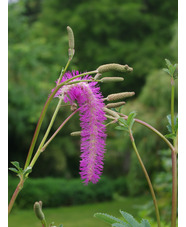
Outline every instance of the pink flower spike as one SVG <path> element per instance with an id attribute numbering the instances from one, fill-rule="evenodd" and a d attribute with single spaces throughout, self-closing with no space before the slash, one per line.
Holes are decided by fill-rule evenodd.
<path id="1" fill-rule="evenodd" d="M 82 129 L 81 132 L 81 150 L 80 171 L 81 179 L 84 180 L 84 183 L 87 184 L 91 181 L 93 183 L 97 183 L 103 170 L 103 163 L 104 155 L 105 151 L 106 129 L 105 125 L 103 124 L 106 119 L 104 115 L 103 106 L 104 108 L 103 98 L 100 89 L 97 85 L 97 82 L 89 82 L 91 83 L 84 82 L 80 82 L 75 84 L 63 86 L 56 94 L 55 97 L 61 98 L 66 102 L 70 102 L 70 104 L 73 104 L 75 100 L 76 100 L 80 108 L 80 125 Z M 62 82 L 79 74 L 78 70 L 71 73 L 69 72 L 66 73 L 61 81 Z M 82 80 L 89 79 L 92 77 L 87 75 L 83 77 L 74 79 L 77 80 Z"/>

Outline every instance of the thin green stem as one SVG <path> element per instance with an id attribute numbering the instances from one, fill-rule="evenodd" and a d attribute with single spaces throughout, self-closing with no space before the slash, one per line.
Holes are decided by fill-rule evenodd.
<path id="1" fill-rule="evenodd" d="M 136 154 L 140 164 L 144 173 L 150 189 L 154 204 L 155 208 L 156 215 L 158 226 L 159 227 L 161 226 L 160 219 L 159 211 L 157 202 L 154 190 L 149 176 L 146 169 L 140 156 L 137 148 L 135 142 L 131 129 L 129 129 L 129 133 L 132 145 L 134 150 Z"/>
<path id="2" fill-rule="evenodd" d="M 174 120 L 174 79 L 175 78 L 171 77 L 171 119 L 172 133 L 174 134 L 175 133 Z"/>
<path id="3" fill-rule="evenodd" d="M 43 152 L 49 144 L 54 138 L 63 127 L 72 117 L 73 116 L 79 111 L 79 108 L 77 109 L 70 115 L 69 115 L 68 119 L 67 117 L 66 119 L 55 132 L 45 144 L 43 145 L 42 150 Z"/>
<path id="4" fill-rule="evenodd" d="M 59 85 L 61 80 L 69 65 L 71 61 L 71 59 L 69 59 L 65 67 L 65 69 L 62 68 L 60 75 L 58 80 L 57 85 Z"/>
<path id="5" fill-rule="evenodd" d="M 176 152 L 172 152 L 172 210 L 171 223 L 171 227 L 176 227 L 177 210 L 177 179 L 178 181 L 177 176 L 177 154 Z"/>
<path id="6" fill-rule="evenodd" d="M 177 134 L 175 139 L 174 137 L 173 144 L 175 149 L 174 153 L 172 150 L 172 208 L 171 223 L 171 227 L 176 227 L 177 209 L 177 180 L 178 182 L 177 175 Z M 174 119 L 174 79 L 172 75 L 171 80 L 171 119 L 172 133 L 175 134 Z"/>
<path id="7" fill-rule="evenodd" d="M 50 122 L 45 134 L 36 152 L 32 161 L 31 161 L 30 165 L 33 169 L 33 160 L 35 160 L 34 162 L 35 164 L 35 162 L 39 156 L 42 150 L 42 148 L 46 140 L 51 129 L 53 124 L 58 112 L 61 105 L 62 99 L 59 99 L 59 101 L 57 105 L 53 115 Z"/>

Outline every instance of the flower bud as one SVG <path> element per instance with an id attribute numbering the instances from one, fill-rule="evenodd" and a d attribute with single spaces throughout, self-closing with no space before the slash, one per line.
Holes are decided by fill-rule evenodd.
<path id="1" fill-rule="evenodd" d="M 70 133 L 71 136 L 81 136 L 81 131 L 78 131 Z"/>
<path id="2" fill-rule="evenodd" d="M 74 103 L 71 105 L 71 110 L 73 113 L 76 109 L 77 111 L 77 105 L 78 104 Z"/>
<path id="3" fill-rule="evenodd" d="M 110 103 L 106 105 L 106 108 L 115 108 L 120 107 L 126 103 L 124 102 L 119 102 L 115 103 Z"/>
<path id="4" fill-rule="evenodd" d="M 111 110 L 106 108 L 105 106 L 103 109 L 106 113 L 107 113 L 114 117 L 115 118 L 119 118 L 119 114 L 118 116 L 117 112 Z"/>
<path id="5" fill-rule="evenodd" d="M 42 221 L 43 220 L 45 220 L 45 217 L 43 212 L 42 211 L 42 202 L 41 201 L 39 202 L 35 202 L 34 207 L 34 211 L 38 219 Z"/>
<path id="6" fill-rule="evenodd" d="M 108 64 L 102 65 L 97 68 L 98 73 L 102 73 L 110 71 L 114 71 L 125 72 L 129 72 L 133 71 L 133 68 L 132 68 L 127 65 L 122 65 L 114 63 L 110 64 Z"/>
<path id="7" fill-rule="evenodd" d="M 67 28 L 69 42 L 69 51 L 68 49 L 69 55 L 69 59 L 73 59 L 71 58 L 73 57 L 75 52 L 74 47 L 75 46 L 74 41 L 74 35 L 72 30 L 68 25 Z"/>
<path id="8" fill-rule="evenodd" d="M 125 98 L 130 97 L 136 94 L 133 92 L 122 92 L 120 93 L 119 93 L 108 95 L 109 96 L 105 99 L 108 101 L 115 101 L 116 100 Z"/>
<path id="9" fill-rule="evenodd" d="M 98 73 L 94 76 L 94 80 L 100 79 L 98 78 L 103 74 Z"/>
<path id="10" fill-rule="evenodd" d="M 107 83 L 108 82 L 120 82 L 124 80 L 124 78 L 122 77 L 103 77 L 101 80 L 101 82 Z"/>

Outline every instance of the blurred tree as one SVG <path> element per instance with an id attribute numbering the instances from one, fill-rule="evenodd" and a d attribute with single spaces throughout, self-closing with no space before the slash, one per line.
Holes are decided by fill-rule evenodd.
<path id="1" fill-rule="evenodd" d="M 9 118 L 9 155 L 10 161 L 17 159 L 21 162 L 25 160 L 29 146 L 41 109 L 51 90 L 55 86 L 54 82 L 57 78 L 63 65 L 64 67 L 68 58 L 68 41 L 66 29 L 67 24 L 73 28 L 75 36 L 75 46 L 76 52 L 72 63 L 69 69 L 76 69 L 82 71 L 92 70 L 105 63 L 112 62 L 117 62 L 123 64 L 128 64 L 134 68 L 133 74 L 127 76 L 124 83 L 116 84 L 101 85 L 102 90 L 104 95 L 125 90 L 134 90 L 140 99 L 141 104 L 137 104 L 139 99 L 136 99 L 132 107 L 144 105 L 148 105 L 150 95 L 144 95 L 145 89 L 144 85 L 150 87 L 152 82 L 156 85 L 156 79 L 149 78 L 150 82 L 147 80 L 152 71 L 164 67 L 163 61 L 165 57 L 176 61 L 177 46 L 176 48 L 177 39 L 176 26 L 177 14 L 177 1 L 161 1 L 156 2 L 149 0 L 115 0 L 117 1 L 105 0 L 86 1 L 50 0 L 40 1 L 32 0 L 19 0 L 18 2 L 9 4 Z M 60 133 L 59 138 L 63 136 L 63 139 L 59 139 L 55 145 L 51 144 L 48 148 L 48 155 L 42 157 L 38 162 L 42 170 L 51 158 L 55 164 L 56 168 L 51 167 L 47 173 L 48 175 L 78 176 L 78 161 L 79 138 L 72 147 L 71 141 L 75 138 L 68 138 L 69 132 L 79 130 L 78 116 L 64 131 Z M 112 136 L 108 136 L 108 143 L 113 145 L 108 147 L 108 155 L 112 154 L 114 159 L 110 158 L 104 172 L 109 175 L 112 168 L 117 164 L 119 171 L 112 172 L 114 178 L 120 170 L 126 174 L 129 170 L 130 166 L 123 169 L 124 162 L 121 158 L 129 160 L 129 156 L 125 154 L 116 153 L 123 149 L 129 152 L 127 143 L 122 142 L 122 149 L 116 145 L 114 149 Z M 50 109 L 47 113 L 47 118 L 41 130 L 43 134 L 54 107 L 52 104 Z M 57 118 L 54 131 L 68 113 L 66 110 Z M 154 121 L 158 121 L 160 115 L 153 116 Z M 58 156 L 63 164 L 59 167 Z M 160 100 L 159 109 L 164 108 Z M 148 145 L 149 149 L 154 145 L 155 142 Z M 59 151 L 63 150 L 64 153 L 59 155 Z M 124 141 L 120 137 L 115 140 Z M 33 172 L 33 176 L 37 176 L 37 172 Z M 160 98 L 156 94 L 155 99 Z M 43 169 L 40 175 L 44 175 Z M 164 113 L 163 109 L 159 112 Z M 55 148 L 56 152 L 52 152 Z M 171 41 L 171 48 L 169 44 Z"/>

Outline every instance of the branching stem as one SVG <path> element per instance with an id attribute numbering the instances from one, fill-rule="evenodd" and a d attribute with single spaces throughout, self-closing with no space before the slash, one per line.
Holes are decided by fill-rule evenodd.
<path id="1" fill-rule="evenodd" d="M 150 189 L 154 204 L 155 208 L 156 215 L 158 226 L 159 227 L 161 226 L 160 219 L 159 211 L 157 202 L 154 190 L 150 179 L 146 169 L 140 156 L 137 148 L 135 142 L 132 132 L 131 128 L 130 130 L 129 128 L 129 133 L 132 145 L 134 150 L 136 154 L 140 164 L 144 173 Z"/>

